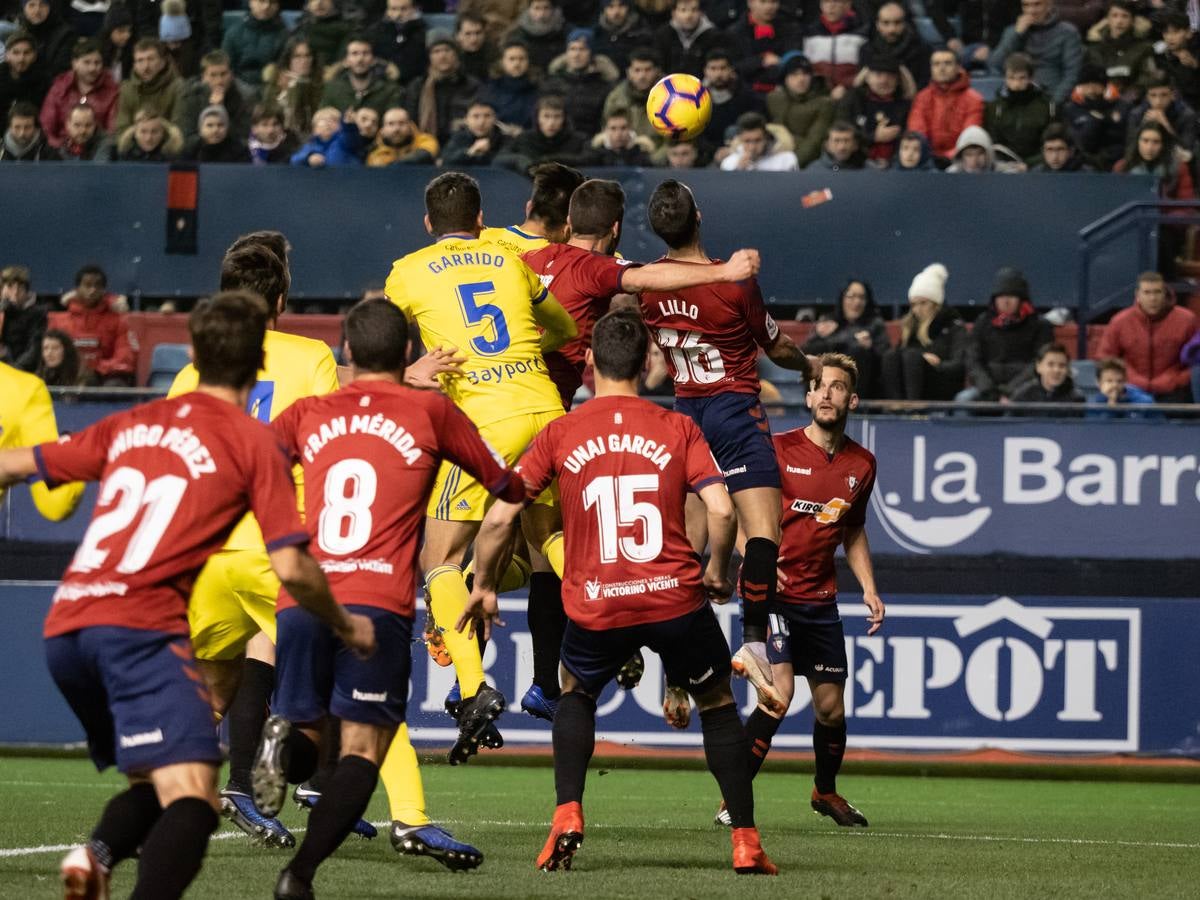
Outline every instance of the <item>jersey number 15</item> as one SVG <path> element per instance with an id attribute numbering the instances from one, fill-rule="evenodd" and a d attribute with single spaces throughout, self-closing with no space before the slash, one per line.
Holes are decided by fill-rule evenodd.
<path id="1" fill-rule="evenodd" d="M 663 528 L 661 514 L 653 499 L 637 500 L 639 494 L 655 496 L 659 491 L 659 477 L 655 474 L 595 477 L 583 490 L 584 509 L 596 508 L 600 543 L 600 556 L 603 563 L 617 562 L 618 551 L 625 559 L 636 563 L 652 561 L 659 556 L 663 545 Z M 619 529 L 635 526 L 640 523 L 643 527 L 642 541 L 633 536 L 618 537 Z"/>

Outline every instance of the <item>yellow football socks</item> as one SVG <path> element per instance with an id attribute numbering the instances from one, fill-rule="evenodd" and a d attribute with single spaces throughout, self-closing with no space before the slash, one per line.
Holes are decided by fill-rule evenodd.
<path id="1" fill-rule="evenodd" d="M 475 638 L 457 630 L 456 624 L 470 601 L 461 569 L 454 565 L 442 565 L 431 570 L 426 576 L 426 587 L 429 597 L 429 604 L 435 621 L 442 630 L 442 637 L 455 667 L 463 700 L 474 697 L 484 677 L 479 645 Z"/>
<path id="2" fill-rule="evenodd" d="M 424 825 L 431 821 L 426 812 L 424 791 L 416 753 L 409 739 L 407 725 L 401 724 L 392 742 L 380 769 L 380 776 L 388 797 L 391 820 L 403 822 L 408 825 Z"/>
<path id="3" fill-rule="evenodd" d="M 547 539 L 541 548 L 541 552 L 548 560 L 554 572 L 561 580 L 563 576 L 565 566 L 564 553 L 564 542 L 562 532 L 556 532 Z"/>

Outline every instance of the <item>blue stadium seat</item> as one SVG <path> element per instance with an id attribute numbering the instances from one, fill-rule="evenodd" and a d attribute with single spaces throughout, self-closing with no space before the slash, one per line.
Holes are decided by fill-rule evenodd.
<path id="1" fill-rule="evenodd" d="M 283 22 L 289 32 L 294 31 L 299 21 L 303 14 L 303 10 L 283 10 L 280 14 Z"/>
<path id="2" fill-rule="evenodd" d="M 769 359 L 765 354 L 758 358 L 758 374 L 760 378 L 764 379 L 781 388 L 785 385 L 802 385 L 801 372 L 781 367 Z"/>
<path id="3" fill-rule="evenodd" d="M 1000 89 L 1004 84 L 1004 78 L 1000 76 L 994 76 L 974 75 L 971 79 L 971 87 L 981 94 L 985 102 L 989 102 L 993 100 Z"/>
<path id="4" fill-rule="evenodd" d="M 423 19 L 426 24 L 427 32 L 431 32 L 435 29 L 444 29 L 449 31 L 453 34 L 455 30 L 457 16 L 453 13 L 427 13 L 423 15 Z"/>
<path id="5" fill-rule="evenodd" d="M 1073 380 L 1076 388 L 1088 399 L 1101 395 L 1098 385 L 1096 361 L 1088 359 L 1076 359 L 1071 364 Z"/>
<path id="6" fill-rule="evenodd" d="M 925 15 L 915 15 L 913 19 L 914 24 L 919 35 L 926 43 L 933 47 L 937 47 L 943 45 L 944 41 L 940 33 L 934 24 L 931 18 Z"/>
<path id="7" fill-rule="evenodd" d="M 148 387 L 164 389 L 169 388 L 178 372 L 191 362 L 190 353 L 190 345 L 185 343 L 161 343 L 154 346 L 152 354 L 151 369 L 148 381 Z"/>

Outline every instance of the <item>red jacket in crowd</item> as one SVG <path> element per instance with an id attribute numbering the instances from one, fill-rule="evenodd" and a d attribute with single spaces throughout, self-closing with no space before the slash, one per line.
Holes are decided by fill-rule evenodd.
<path id="1" fill-rule="evenodd" d="M 1132 306 L 1119 312 L 1106 327 L 1099 349 L 1099 357 L 1119 357 L 1126 363 L 1128 383 L 1154 394 L 1165 394 L 1189 386 L 1190 370 L 1181 363 L 1181 350 L 1198 330 L 1197 318 L 1191 311 L 1173 305 L 1152 319 L 1136 303 Z"/>
<path id="2" fill-rule="evenodd" d="M 67 119 L 73 107 L 80 105 L 89 105 L 95 110 L 98 129 L 107 133 L 111 131 L 116 117 L 119 86 L 106 68 L 101 71 L 100 77 L 90 93 L 81 94 L 73 71 L 64 72 L 55 79 L 43 103 L 40 116 L 41 127 L 50 145 L 57 148 L 66 140 Z"/>
<path id="3" fill-rule="evenodd" d="M 101 380 L 112 377 L 136 378 L 137 339 L 128 326 L 124 315 L 113 310 L 109 304 L 116 296 L 108 293 L 95 307 L 89 308 L 76 299 L 69 300 L 67 312 L 56 312 L 49 315 L 48 327 L 61 329 L 71 336 L 79 353 L 81 368 L 95 372 Z"/>
<path id="4" fill-rule="evenodd" d="M 945 85 L 932 82 L 916 94 L 908 118 L 907 129 L 921 133 L 929 140 L 933 152 L 936 156 L 948 158 L 953 156 L 957 139 L 965 128 L 972 125 L 983 126 L 985 104 L 982 95 L 970 87 L 970 78 L 964 70 L 960 72 L 956 80 Z"/>

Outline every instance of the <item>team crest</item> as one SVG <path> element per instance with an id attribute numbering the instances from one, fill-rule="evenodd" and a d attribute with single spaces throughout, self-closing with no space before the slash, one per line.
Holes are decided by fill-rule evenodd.
<path id="1" fill-rule="evenodd" d="M 785 635 L 777 633 L 771 636 L 771 644 L 774 651 L 778 654 L 783 654 L 785 647 Z"/>
<path id="2" fill-rule="evenodd" d="M 850 491 L 854 491 L 859 483 L 859 481 L 855 475 L 852 474 L 847 477 L 847 480 Z"/>

